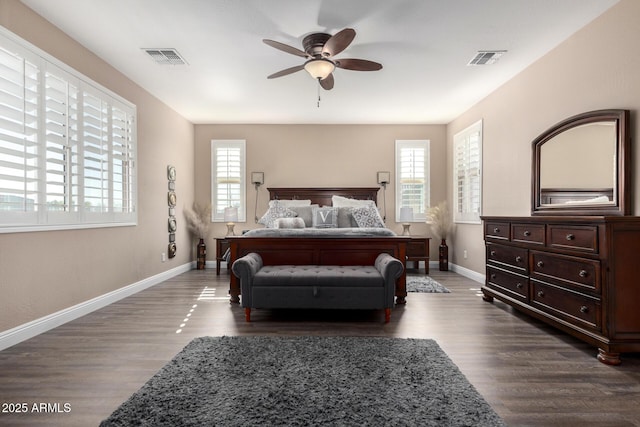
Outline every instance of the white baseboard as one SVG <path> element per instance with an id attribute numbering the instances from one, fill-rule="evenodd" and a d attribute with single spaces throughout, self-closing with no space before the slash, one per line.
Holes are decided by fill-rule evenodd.
<path id="1" fill-rule="evenodd" d="M 485 281 L 485 275 L 458 265 L 449 263 L 450 271 L 456 272 L 456 273 L 475 281 L 484 285 Z"/>
<path id="2" fill-rule="evenodd" d="M 192 269 L 192 264 L 188 263 L 164 272 L 84 302 L 18 326 L 6 331 L 0 332 L 0 351 L 33 337 L 113 303 Z"/>

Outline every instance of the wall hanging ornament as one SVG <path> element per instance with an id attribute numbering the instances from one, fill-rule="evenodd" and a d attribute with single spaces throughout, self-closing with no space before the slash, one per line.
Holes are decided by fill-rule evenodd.
<path id="1" fill-rule="evenodd" d="M 177 249 L 175 241 L 175 233 L 177 229 L 177 224 L 175 216 L 175 208 L 177 201 L 177 196 L 175 190 L 176 168 L 169 164 L 167 167 L 168 190 L 167 197 L 167 201 L 169 208 L 168 228 L 169 236 L 169 243 L 167 251 L 169 258 L 175 258 Z"/>

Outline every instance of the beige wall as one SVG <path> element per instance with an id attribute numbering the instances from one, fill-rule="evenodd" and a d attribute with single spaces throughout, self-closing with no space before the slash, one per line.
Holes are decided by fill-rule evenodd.
<path id="1" fill-rule="evenodd" d="M 211 201 L 210 173 L 211 139 L 246 139 L 247 159 L 247 182 L 252 171 L 260 171 L 265 173 L 265 185 L 260 189 L 257 213 L 259 217 L 267 210 L 268 187 L 335 187 L 377 187 L 377 171 L 391 171 L 391 182 L 386 191 L 387 226 L 397 232 L 402 232 L 402 226 L 395 223 L 394 212 L 395 186 L 395 139 L 430 139 L 431 169 L 431 200 L 436 203 L 445 198 L 445 182 L 440 178 L 446 175 L 446 129 L 443 125 L 195 125 L 196 153 L 196 179 L 195 192 L 197 201 Z M 262 227 L 254 223 L 255 192 L 250 183 L 247 190 L 247 223 L 236 225 L 237 230 Z M 410 227 L 413 234 L 430 235 L 425 223 L 415 223 Z M 214 236 L 224 235 L 226 228 L 223 224 L 214 224 Z M 383 190 L 379 194 L 378 206 L 383 207 Z"/>
<path id="2" fill-rule="evenodd" d="M 431 199 L 434 204 L 446 197 L 451 202 L 452 184 L 450 164 L 453 135 L 479 119 L 484 119 L 483 186 L 483 211 L 485 215 L 530 215 L 530 183 L 531 141 L 548 127 L 569 116 L 586 111 L 605 108 L 629 108 L 632 112 L 633 140 L 638 141 L 636 114 L 640 105 L 640 56 L 636 55 L 640 31 L 636 21 L 640 13 L 640 1 L 623 0 L 609 11 L 447 126 L 269 125 L 192 125 L 125 77 L 15 0 L 0 0 L 0 24 L 137 105 L 138 133 L 139 224 L 135 227 L 28 233 L 0 234 L 0 331 L 6 330 L 187 263 L 192 259 L 191 243 L 182 220 L 177 235 L 178 257 L 163 264 L 160 257 L 167 245 L 166 164 L 176 165 L 178 173 L 177 188 L 179 210 L 193 201 L 210 201 L 210 139 L 247 139 L 247 171 L 265 171 L 265 185 L 261 190 L 258 212 L 266 210 L 267 186 L 376 186 L 376 171 L 383 170 L 394 172 L 394 140 L 399 139 L 430 139 L 432 143 L 431 176 L 433 185 Z M 450 261 L 476 272 L 484 273 L 484 252 L 481 226 L 459 224 L 450 243 Z M 399 232 L 401 227 L 393 222 L 394 183 L 386 190 L 388 226 Z M 254 189 L 248 184 L 248 221 L 237 228 L 253 228 Z M 640 212 L 640 174 L 634 173 L 634 213 Z M 429 234 L 426 224 L 414 224 L 411 230 L 417 234 Z M 223 235 L 225 230 L 218 223 L 212 234 Z M 638 165 L 638 149 L 633 150 L 633 164 Z M 468 260 L 462 257 L 462 250 L 468 250 Z"/>
<path id="3" fill-rule="evenodd" d="M 193 157 L 193 125 L 153 97 L 16 0 L 0 0 L 0 24 L 35 45 L 104 86 L 137 105 L 138 165 L 139 196 L 138 201 L 138 226 L 132 227 L 0 234 L 0 331 L 4 331 L 142 280 L 189 262 L 192 258 L 188 249 L 191 245 L 182 220 L 177 235 L 178 256 L 163 263 L 160 254 L 167 251 L 167 191 L 166 166 L 171 163 L 177 167 L 177 191 L 179 203 L 192 203 L 194 190 Z"/>
<path id="4" fill-rule="evenodd" d="M 640 59 L 636 42 L 640 39 L 640 27 L 637 22 L 640 12 L 640 2 L 633 0 L 622 1 L 451 123 L 447 128 L 448 158 L 451 158 L 451 143 L 453 135 L 479 119 L 484 119 L 483 150 L 483 214 L 488 215 L 529 215 L 531 208 L 531 141 L 549 127 L 565 118 L 586 111 L 610 108 L 630 109 L 633 146 L 638 140 L 637 112 L 640 108 Z M 452 262 L 478 272 L 483 272 L 484 254 L 481 225 L 459 225 L 453 243 Z M 634 214 L 640 213 L 640 174 L 633 172 Z M 640 162 L 638 149 L 633 148 L 632 163 L 635 172 Z M 468 259 L 462 259 L 463 249 L 468 249 Z M 449 188 L 452 181 L 448 178 Z"/>

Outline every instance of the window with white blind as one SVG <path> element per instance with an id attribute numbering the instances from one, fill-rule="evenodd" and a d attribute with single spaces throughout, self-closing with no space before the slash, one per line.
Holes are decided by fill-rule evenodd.
<path id="1" fill-rule="evenodd" d="M 396 222 L 400 222 L 400 211 L 402 207 L 409 207 L 413 209 L 413 222 L 422 222 L 426 221 L 426 213 L 430 203 L 429 156 L 429 152 L 430 140 L 396 140 Z"/>
<path id="2" fill-rule="evenodd" d="M 135 106 L 7 31 L 0 29 L 0 232 L 9 232 L 135 224 L 137 220 L 136 208 L 135 157 L 136 151 Z"/>
<path id="3" fill-rule="evenodd" d="M 245 160 L 245 146 L 246 144 L 244 140 L 212 140 L 211 146 L 212 166 L 212 219 L 215 223 L 224 221 L 224 209 L 228 207 L 234 207 L 238 208 L 238 222 L 246 222 Z"/>
<path id="4" fill-rule="evenodd" d="M 454 154 L 453 165 L 454 174 L 453 178 L 454 184 L 454 221 L 460 223 L 480 223 L 482 192 L 482 178 L 481 174 L 482 158 L 482 119 L 462 131 L 456 134 L 453 139 L 454 144 L 453 149 Z"/>

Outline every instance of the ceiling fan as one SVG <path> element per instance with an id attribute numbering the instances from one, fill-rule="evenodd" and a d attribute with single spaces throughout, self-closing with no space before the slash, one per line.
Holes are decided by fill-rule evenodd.
<path id="1" fill-rule="evenodd" d="M 285 69 L 268 76 L 268 79 L 278 78 L 304 69 L 314 78 L 318 80 L 321 87 L 326 90 L 331 90 L 334 85 L 333 71 L 337 68 L 358 71 L 376 71 L 382 69 L 382 65 L 376 62 L 360 59 L 334 59 L 333 57 L 347 48 L 355 38 L 356 32 L 350 28 L 346 28 L 333 35 L 325 33 L 313 33 L 305 36 L 302 43 L 304 51 L 296 48 L 273 40 L 263 39 L 265 44 L 288 53 L 308 59 L 304 64 Z"/>

